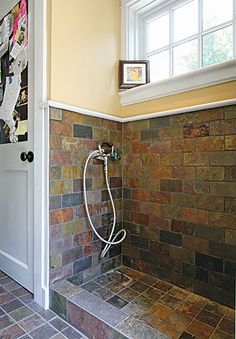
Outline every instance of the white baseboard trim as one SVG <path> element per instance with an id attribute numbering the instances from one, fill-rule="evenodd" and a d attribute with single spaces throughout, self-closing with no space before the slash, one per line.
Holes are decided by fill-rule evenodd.
<path id="1" fill-rule="evenodd" d="M 137 115 L 125 118 L 121 118 L 99 112 L 94 111 L 78 107 L 65 104 L 58 102 L 52 101 L 48 101 L 42 104 L 42 107 L 50 107 L 67 110 L 87 115 L 96 117 L 110 120 L 120 122 L 122 123 L 148 119 L 158 117 L 178 114 L 192 112 L 201 110 L 214 108 L 232 105 L 236 104 L 236 98 L 232 99 L 220 101 L 204 104 L 197 105 L 181 108 L 163 111 L 143 114 L 141 115 Z"/>

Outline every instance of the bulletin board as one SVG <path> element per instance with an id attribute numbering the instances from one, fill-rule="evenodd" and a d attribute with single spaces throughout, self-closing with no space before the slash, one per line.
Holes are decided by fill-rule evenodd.
<path id="1" fill-rule="evenodd" d="M 0 144 L 12 143 L 26 141 L 28 137 L 28 55 L 27 51 L 28 43 L 28 7 L 27 0 L 21 0 L 0 22 Z"/>

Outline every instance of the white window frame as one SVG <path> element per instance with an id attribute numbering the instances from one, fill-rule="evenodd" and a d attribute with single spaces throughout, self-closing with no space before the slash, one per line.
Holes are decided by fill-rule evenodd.
<path id="1" fill-rule="evenodd" d="M 236 79 L 236 0 L 233 0 L 234 7 L 233 10 L 233 36 L 234 44 L 233 59 L 229 61 L 214 65 L 202 68 L 186 73 L 155 82 L 135 88 L 120 92 L 120 100 L 122 106 L 128 105 L 154 99 L 209 86 L 231 81 Z M 150 13 L 155 13 L 165 10 L 177 0 L 121 0 L 121 60 L 134 60 L 143 59 L 144 46 L 142 46 L 143 34 L 146 34 L 143 29 L 145 20 Z M 204 33 L 217 30 L 213 29 L 205 30 Z M 219 28 L 226 26 L 226 24 L 218 25 Z M 200 35 L 198 33 L 190 38 Z M 181 40 L 191 40 L 189 38 Z"/>

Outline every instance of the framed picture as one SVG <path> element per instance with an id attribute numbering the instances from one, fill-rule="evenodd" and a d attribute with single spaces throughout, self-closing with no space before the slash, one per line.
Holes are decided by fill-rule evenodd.
<path id="1" fill-rule="evenodd" d="M 120 60 L 119 65 L 119 88 L 122 89 L 127 89 L 146 84 L 150 82 L 150 77 L 149 62 L 148 60 L 134 61 L 128 61 Z"/>

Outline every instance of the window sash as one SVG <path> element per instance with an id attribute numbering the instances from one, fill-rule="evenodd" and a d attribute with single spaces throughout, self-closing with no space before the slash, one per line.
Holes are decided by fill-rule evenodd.
<path id="1" fill-rule="evenodd" d="M 203 27 L 203 0 L 198 0 L 198 32 L 192 35 L 175 42 L 174 41 L 173 33 L 174 15 L 174 10 L 186 4 L 191 2 L 191 0 L 188 1 L 184 0 L 180 0 L 178 1 L 172 1 L 169 5 L 163 6 L 157 6 L 156 8 L 149 12 L 144 13 L 140 22 L 140 38 L 139 43 L 140 49 L 140 59 L 147 59 L 151 56 L 159 53 L 165 51 L 169 50 L 169 77 L 174 75 L 173 72 L 173 53 L 174 47 L 181 45 L 194 39 L 198 39 L 198 69 L 203 67 L 203 36 L 212 33 L 230 26 L 232 26 L 233 38 L 233 59 L 236 58 L 236 27 L 236 7 L 235 0 L 233 0 L 233 15 L 232 19 L 204 30 Z M 148 52 L 148 24 L 153 20 L 168 13 L 169 15 L 169 44 L 158 49 Z"/>

